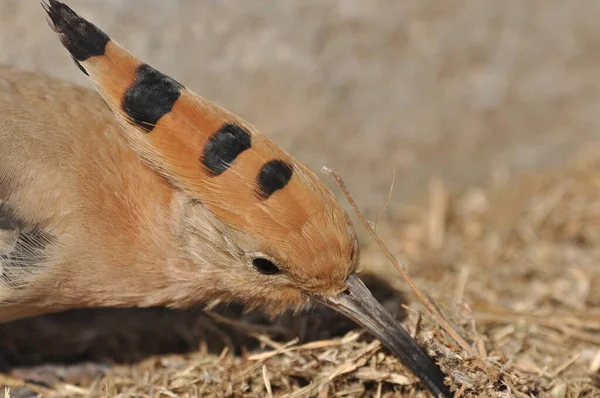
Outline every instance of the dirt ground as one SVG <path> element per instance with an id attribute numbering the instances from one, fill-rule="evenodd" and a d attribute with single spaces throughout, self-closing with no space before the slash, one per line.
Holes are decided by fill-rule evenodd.
<path id="1" fill-rule="evenodd" d="M 442 3 L 432 0 L 328 1 L 324 0 L 272 2 L 246 1 L 71 0 L 70 4 L 147 62 L 249 120 L 293 154 L 317 170 L 324 164 L 340 171 L 369 218 L 375 220 L 388 194 L 393 169 L 397 171 L 393 198 L 377 226 L 380 235 L 483 359 L 472 359 L 438 327 L 369 238 L 362 239 L 365 278 L 377 297 L 404 322 L 449 376 L 449 382 L 461 397 L 600 397 L 600 134 L 600 76 L 598 2 L 462 0 Z M 258 313 L 245 314 L 233 305 L 208 314 L 198 311 L 177 312 L 160 309 L 75 311 L 0 325 L 0 385 L 9 386 L 11 397 L 48 396 L 164 396 L 348 396 L 353 397 L 428 396 L 411 375 L 368 336 L 327 309 L 271 321 Z M 47 26 L 38 1 L 0 0 L 0 61 L 81 83 L 85 82 Z"/>

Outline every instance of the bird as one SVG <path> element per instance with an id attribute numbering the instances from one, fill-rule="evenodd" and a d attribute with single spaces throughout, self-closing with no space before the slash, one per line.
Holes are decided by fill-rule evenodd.
<path id="1" fill-rule="evenodd" d="M 86 75 L 95 91 L 10 67 L 0 67 L 0 322 L 77 308 L 161 306 L 183 308 L 221 302 L 241 302 L 249 309 L 260 308 L 272 317 L 289 310 L 297 311 L 321 303 L 349 317 L 379 339 L 435 396 L 452 397 L 439 367 L 370 293 L 357 274 L 360 261 L 359 245 L 352 221 L 334 194 L 311 170 L 275 144 L 250 123 L 206 99 L 133 55 L 93 24 L 58 0 L 42 1 L 50 25 L 80 71 Z"/>

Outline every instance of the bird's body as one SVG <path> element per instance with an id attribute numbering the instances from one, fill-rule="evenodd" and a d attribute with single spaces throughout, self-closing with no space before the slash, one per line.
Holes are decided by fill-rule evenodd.
<path id="1" fill-rule="evenodd" d="M 245 121 L 205 99 L 140 60 L 58 0 L 44 4 L 51 25 L 81 71 L 89 77 L 100 97 L 87 89 L 6 67 L 0 68 L 0 321 L 74 308 L 112 306 L 135 307 L 162 305 L 179 308 L 221 301 L 237 301 L 275 315 L 287 309 L 299 309 L 315 301 L 330 306 L 362 324 L 383 341 L 435 393 L 449 396 L 442 374 L 424 352 L 372 296 L 355 274 L 359 258 L 358 242 L 348 215 L 328 188 L 313 173 Z"/>
<path id="2" fill-rule="evenodd" d="M 0 321 L 79 306 L 185 305 L 186 297 L 201 300 L 202 288 L 186 293 L 181 281 L 177 282 L 176 268 L 183 258 L 172 221 L 177 218 L 177 195 L 165 179 L 152 171 L 129 147 L 110 111 L 99 96 L 91 90 L 37 74 L 8 67 L 0 67 L 0 248 Z"/>

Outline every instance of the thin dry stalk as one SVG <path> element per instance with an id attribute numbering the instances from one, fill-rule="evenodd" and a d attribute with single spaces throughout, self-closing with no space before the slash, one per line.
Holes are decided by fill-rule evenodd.
<path id="1" fill-rule="evenodd" d="M 226 317 L 211 311 L 205 311 L 205 313 L 218 323 L 220 323 L 233 326 L 248 333 L 250 335 L 259 333 L 272 334 L 280 334 L 284 335 L 289 334 L 289 331 L 283 328 L 276 325 L 261 325 L 237 320 Z"/>
<path id="2" fill-rule="evenodd" d="M 352 372 L 365 365 L 373 352 L 380 348 L 380 344 L 379 341 L 374 341 L 356 352 L 353 356 L 337 367 L 330 373 L 318 382 L 312 383 L 307 386 L 297 390 L 290 394 L 288 398 L 297 398 L 303 396 L 308 396 L 310 392 L 332 381 L 339 376 L 348 373 Z"/>
<path id="3" fill-rule="evenodd" d="M 277 355 L 288 353 L 295 351 L 310 350 L 327 348 L 350 344 L 358 339 L 361 334 L 352 332 L 342 339 L 336 339 L 322 340 L 306 343 L 302 345 L 293 346 L 289 346 L 278 345 L 275 350 L 252 355 L 247 358 L 252 361 L 256 360 L 263 361 Z"/>
<path id="4" fill-rule="evenodd" d="M 279 354 L 287 350 L 287 348 L 294 345 L 298 343 L 299 339 L 295 338 L 281 346 L 280 348 L 272 352 L 272 355 L 268 357 L 262 358 L 255 364 L 244 370 L 237 375 L 236 379 L 242 379 L 246 375 L 261 367 L 265 361 L 271 357 Z"/>
<path id="5" fill-rule="evenodd" d="M 464 294 L 470 272 L 470 267 L 464 265 L 460 270 L 457 280 L 454 297 L 455 304 L 461 304 L 463 301 Z"/>
<path id="6" fill-rule="evenodd" d="M 431 179 L 429 186 L 430 192 L 429 201 L 428 234 L 430 248 L 434 250 L 440 249 L 443 245 L 446 233 L 446 221 L 448 210 L 448 195 L 441 180 L 437 179 Z"/>
<path id="7" fill-rule="evenodd" d="M 15 377 L 8 375 L 0 374 L 0 385 L 6 388 L 10 388 L 12 387 L 17 388 L 25 386 L 31 390 L 41 395 L 48 395 L 52 393 L 52 390 L 43 386 L 37 385 L 33 383 L 30 383 L 17 377 Z"/>
<path id="8" fill-rule="evenodd" d="M 272 389 L 270 381 L 268 374 L 266 365 L 263 365 L 262 368 L 262 373 L 263 379 L 267 393 L 268 397 L 271 398 L 273 397 Z"/>
<path id="9" fill-rule="evenodd" d="M 591 361 L 589 367 L 590 374 L 591 373 L 595 373 L 599 371 L 600 369 L 600 349 L 599 349 L 594 357 Z"/>
<path id="10" fill-rule="evenodd" d="M 284 349 L 282 352 L 282 348 L 284 348 L 283 344 L 280 344 L 268 338 L 267 336 L 258 334 L 251 334 L 251 336 L 255 338 L 261 342 L 262 343 L 270 347 L 275 349 L 279 354 L 282 354 L 287 356 L 293 358 L 293 356 L 289 351 Z"/>
<path id="11" fill-rule="evenodd" d="M 569 360 L 562 364 L 557 368 L 553 371 L 549 373 L 549 377 L 553 379 L 563 372 L 573 364 L 580 358 L 581 354 L 582 353 L 575 353 Z"/>
<path id="12" fill-rule="evenodd" d="M 378 223 L 380 219 L 389 205 L 391 201 L 393 190 L 395 184 L 396 174 L 395 170 L 393 170 L 392 176 L 392 180 L 388 194 L 386 201 L 383 207 L 376 218 L 374 224 L 373 222 L 373 227 L 376 231 Z"/>
<path id="13" fill-rule="evenodd" d="M 334 177 L 347 200 L 362 224 L 395 267 L 400 273 L 405 281 L 411 288 L 415 294 L 431 314 L 435 316 L 440 325 L 456 342 L 462 348 L 473 358 L 481 359 L 478 354 L 452 327 L 435 304 L 432 299 L 419 288 L 409 274 L 405 266 L 398 261 L 373 229 L 364 215 L 359 209 L 352 196 L 348 190 L 341 176 L 332 170 L 323 167 L 325 173 L 330 174 Z"/>

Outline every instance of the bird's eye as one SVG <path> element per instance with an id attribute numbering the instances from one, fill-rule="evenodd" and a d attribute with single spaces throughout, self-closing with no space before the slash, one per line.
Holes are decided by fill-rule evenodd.
<path id="1" fill-rule="evenodd" d="M 272 275 L 277 273 L 280 271 L 278 267 L 271 261 L 267 259 L 263 258 L 255 258 L 252 262 L 254 267 L 261 273 L 267 275 Z"/>

